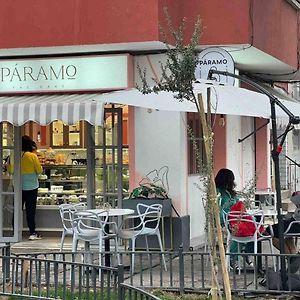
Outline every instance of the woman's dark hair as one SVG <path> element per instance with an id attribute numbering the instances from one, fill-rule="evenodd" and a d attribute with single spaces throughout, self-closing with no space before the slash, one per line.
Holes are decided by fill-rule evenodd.
<path id="1" fill-rule="evenodd" d="M 37 145 L 35 141 L 32 141 L 32 150 L 37 150 Z"/>
<path id="2" fill-rule="evenodd" d="M 231 170 L 224 168 L 219 170 L 215 178 L 215 183 L 217 188 L 221 189 L 226 190 L 232 195 L 230 196 L 235 196 L 236 194 L 236 193 L 234 189 L 236 185 L 234 181 L 235 179 L 233 172 Z"/>
<path id="3" fill-rule="evenodd" d="M 22 137 L 22 151 L 27 152 L 32 152 L 33 145 L 33 141 L 30 136 L 25 135 L 23 136 Z"/>

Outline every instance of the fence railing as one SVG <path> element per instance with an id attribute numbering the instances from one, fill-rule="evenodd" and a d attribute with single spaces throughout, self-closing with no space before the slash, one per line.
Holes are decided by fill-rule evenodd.
<path id="1" fill-rule="evenodd" d="M 121 300 L 118 297 L 118 268 L 99 267 L 94 264 L 83 263 L 74 261 L 62 261 L 50 259 L 44 259 L 32 257 L 16 256 L 18 257 L 9 256 L 11 257 L 0 257 L 2 264 L 2 272 L 0 290 L 0 294 L 5 295 L 26 296 L 27 298 L 50 299 L 72 299 L 76 298 L 81 299 L 115 299 Z"/>
<path id="2" fill-rule="evenodd" d="M 142 299 L 157 300 L 158 298 L 143 290 L 129 285 L 124 282 L 124 268 L 122 264 L 115 267 L 109 267 L 99 266 L 98 253 L 85 252 L 73 253 L 68 251 L 63 253 L 44 253 L 22 254 L 7 256 L 0 256 L 0 267 L 2 272 L 0 272 L 0 295 L 15 297 L 26 297 L 26 299 L 84 299 L 115 300 L 133 299 L 136 300 Z"/>
<path id="3" fill-rule="evenodd" d="M 121 283 L 120 285 L 121 291 L 121 295 L 123 300 L 127 298 L 127 299 L 142 300 L 159 300 L 161 299 L 139 288 L 134 287 L 129 285 L 125 283 Z"/>
<path id="4" fill-rule="evenodd" d="M 298 172 L 300 165 L 297 161 L 292 159 L 289 157 L 285 155 L 285 158 L 289 161 L 288 168 L 289 166 L 288 171 L 289 171 L 288 176 L 287 189 L 288 187 L 291 191 L 295 191 L 299 190 L 299 180 L 298 176 L 299 172 Z"/>
<path id="5" fill-rule="evenodd" d="M 151 251 L 135 252 L 135 270 L 133 274 L 130 269 L 132 252 L 121 252 L 121 265 L 113 267 L 99 267 L 98 252 L 85 252 L 73 253 L 69 252 L 59 253 L 47 253 L 23 254 L 12 256 L 1 256 L 0 260 L 2 271 L 0 275 L 0 295 L 24 295 L 54 300 L 57 295 L 62 299 L 69 299 L 66 297 L 76 297 L 80 300 L 87 296 L 91 299 L 110 299 L 123 300 L 124 292 L 127 299 L 158 299 L 146 292 L 149 289 L 161 289 L 182 292 L 208 292 L 211 288 L 211 266 L 208 260 L 210 254 L 199 251 L 185 252 L 181 249 L 177 251 L 169 251 L 163 252 Z M 269 281 L 262 284 L 264 278 L 261 270 L 269 271 L 274 270 L 274 262 L 276 271 L 280 269 L 280 254 L 250 254 L 253 261 L 253 267 L 249 267 L 246 260 L 247 254 L 242 253 L 235 256 L 239 258 L 242 271 L 230 270 L 230 279 L 231 287 L 234 292 L 255 294 L 262 293 L 289 293 L 294 290 L 293 279 L 288 269 L 288 276 L 285 288 L 279 284 L 271 289 Z M 167 272 L 163 267 L 163 254 L 167 262 Z M 292 255 L 285 255 L 289 268 Z M 112 265 L 114 262 L 114 253 L 104 253 L 111 257 Z M 219 282 L 222 287 L 222 275 L 220 270 L 219 275 Z"/>

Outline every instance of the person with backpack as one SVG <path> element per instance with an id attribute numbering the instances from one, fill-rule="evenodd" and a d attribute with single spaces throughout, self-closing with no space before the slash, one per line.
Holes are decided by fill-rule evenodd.
<path id="1" fill-rule="evenodd" d="M 215 183 L 217 191 L 218 198 L 220 211 L 220 216 L 221 226 L 223 227 L 225 226 L 224 219 L 225 214 L 228 214 L 232 206 L 236 204 L 239 200 L 239 196 L 235 189 L 236 186 L 234 173 L 229 169 L 225 168 L 221 168 L 218 172 L 215 178 Z M 253 243 L 248 243 L 242 251 L 246 253 L 253 253 Z M 238 245 L 236 242 L 232 242 L 230 246 L 230 253 L 238 253 Z M 231 268 L 238 269 L 234 259 L 230 259 Z M 253 267 L 253 264 L 247 255 L 246 262 L 248 266 Z"/>

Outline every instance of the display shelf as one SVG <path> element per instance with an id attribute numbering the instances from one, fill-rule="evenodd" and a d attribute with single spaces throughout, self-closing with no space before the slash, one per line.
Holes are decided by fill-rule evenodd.
<path id="1" fill-rule="evenodd" d="M 47 175 L 47 179 L 39 179 L 40 187 L 38 193 L 38 201 L 40 201 L 39 205 L 47 207 L 52 206 L 55 202 L 59 204 L 61 199 L 63 203 L 76 203 L 80 202 L 82 197 L 86 196 L 87 190 L 86 166 L 82 165 L 45 165 L 44 163 L 43 167 L 45 175 Z"/>
<path id="2" fill-rule="evenodd" d="M 48 210 L 52 209 L 55 210 L 59 210 L 59 205 L 37 205 L 37 209 L 42 210 Z"/>
<path id="3" fill-rule="evenodd" d="M 64 191 L 49 191 L 45 192 L 41 191 L 41 193 L 39 190 L 38 194 L 56 194 L 71 195 L 83 195 L 87 193 L 85 192 L 74 192 L 76 191 L 72 192 L 74 191 L 62 190 Z"/>
<path id="4" fill-rule="evenodd" d="M 86 179 L 80 180 L 76 180 L 62 179 L 58 180 L 60 179 L 55 180 L 49 179 L 45 180 L 39 180 L 40 183 L 44 183 L 43 182 L 47 183 L 51 182 L 55 183 L 53 182 L 57 183 L 61 182 L 62 183 L 66 182 L 69 183 L 80 183 L 87 182 L 87 180 Z"/>
<path id="5" fill-rule="evenodd" d="M 67 169 L 85 169 L 88 167 L 85 165 L 76 165 L 68 164 L 70 165 L 62 164 L 42 164 L 42 167 L 46 169 L 62 169 L 60 168 Z"/>

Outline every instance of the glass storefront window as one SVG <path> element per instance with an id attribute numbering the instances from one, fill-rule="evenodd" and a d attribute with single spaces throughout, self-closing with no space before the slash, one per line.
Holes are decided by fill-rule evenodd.
<path id="1" fill-rule="evenodd" d="M 12 192 L 13 194 L 13 174 L 12 176 L 14 169 L 14 153 L 12 149 L 3 149 L 2 160 L 2 188 L 3 192 Z"/>
<path id="2" fill-rule="evenodd" d="M 52 146 L 63 146 L 64 144 L 64 127 L 63 122 L 59 121 L 54 121 L 52 124 Z"/>
<path id="3" fill-rule="evenodd" d="M 0 235 L 2 236 L 3 241 L 14 242 L 21 240 L 21 231 L 15 230 L 19 225 L 20 218 L 18 214 L 19 212 L 21 215 L 21 200 L 20 193 L 16 191 L 20 185 L 20 181 L 14 170 L 19 169 L 19 159 L 15 157 L 16 153 L 19 153 L 20 147 L 19 140 L 21 139 L 20 132 L 17 128 L 6 122 L 2 122 L 0 125 L 0 134 L 1 138 L 0 143 L 0 155 L 2 160 L 1 164 L 0 185 L 0 196 L 1 200 L 0 217 L 2 226 Z"/>
<path id="4" fill-rule="evenodd" d="M 74 125 L 70 125 L 69 127 L 68 142 L 69 146 L 76 146 L 80 145 L 80 124 L 78 121 L 78 123 Z"/>
<path id="5" fill-rule="evenodd" d="M 14 130 L 13 125 L 7 122 L 3 122 L 2 125 L 2 143 L 3 147 L 12 146 L 14 145 L 14 138 L 13 140 L 14 134 Z"/>
<path id="6" fill-rule="evenodd" d="M 95 154 L 96 163 L 95 164 L 96 168 L 95 177 L 95 193 L 103 193 L 105 189 L 107 192 L 111 192 L 113 193 L 117 192 L 117 165 L 118 167 L 117 151 L 113 151 L 112 149 L 106 149 L 105 156 L 105 167 L 103 161 L 103 149 L 96 149 Z M 123 165 L 122 170 L 123 168 L 122 188 L 124 193 L 127 193 L 129 189 L 129 179 L 128 156 L 128 149 L 124 148 L 122 152 L 123 154 Z"/>
<path id="7" fill-rule="evenodd" d="M 3 196 L 3 203 L 2 212 L 3 218 L 2 216 L 3 236 L 5 237 L 12 237 L 14 234 L 14 219 L 13 221 L 14 215 L 14 194 L 8 195 L 7 194 Z"/>
<path id="8" fill-rule="evenodd" d="M 106 142 L 106 146 L 118 145 L 117 144 L 118 138 L 118 134 L 117 119 L 113 114 L 107 113 L 105 116 L 105 138 L 104 135 L 103 128 L 99 126 L 95 126 L 95 145 L 98 146 L 104 145 L 103 144 L 104 138 Z"/>
<path id="9" fill-rule="evenodd" d="M 82 146 L 83 124 L 82 122 L 77 122 L 76 124 L 67 126 L 61 121 L 54 121 L 51 125 L 52 130 L 51 131 L 51 146 L 56 147 L 78 147 Z"/>

